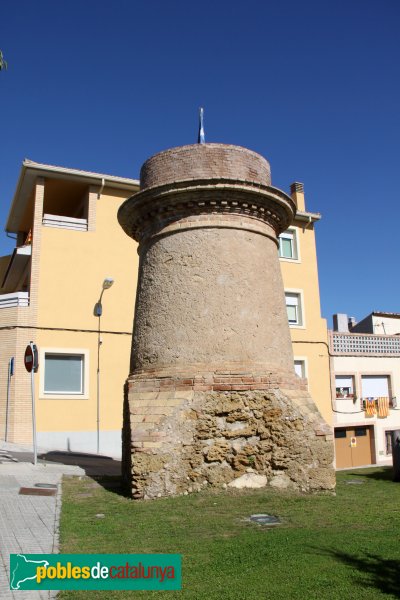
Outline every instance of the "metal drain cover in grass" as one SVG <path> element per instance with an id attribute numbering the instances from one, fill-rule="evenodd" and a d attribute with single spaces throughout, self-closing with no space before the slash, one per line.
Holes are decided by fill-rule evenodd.
<path id="1" fill-rule="evenodd" d="M 52 489 L 56 489 L 58 488 L 57 484 L 45 483 L 34 483 L 35 487 L 39 488 Z"/>
<path id="2" fill-rule="evenodd" d="M 365 483 L 365 480 L 349 480 L 345 482 L 346 484 L 355 485 L 361 485 Z"/>
<path id="3" fill-rule="evenodd" d="M 280 519 L 276 516 L 265 514 L 255 514 L 250 516 L 250 520 L 257 523 L 257 524 L 271 526 L 277 525 L 281 524 L 281 523 Z"/>

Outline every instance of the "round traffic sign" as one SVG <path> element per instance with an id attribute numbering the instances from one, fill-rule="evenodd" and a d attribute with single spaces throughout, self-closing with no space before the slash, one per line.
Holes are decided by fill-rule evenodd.
<path id="1" fill-rule="evenodd" d="M 33 351 L 31 345 L 28 345 L 26 348 L 24 358 L 24 364 L 26 369 L 29 373 L 32 371 L 33 367 L 34 360 Z"/>
<path id="2" fill-rule="evenodd" d="M 26 348 L 24 358 L 24 364 L 26 369 L 29 373 L 33 371 L 36 372 L 38 368 L 38 355 L 37 346 L 31 342 Z"/>

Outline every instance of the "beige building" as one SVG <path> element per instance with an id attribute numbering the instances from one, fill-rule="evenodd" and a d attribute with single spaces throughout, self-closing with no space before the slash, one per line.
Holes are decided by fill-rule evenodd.
<path id="1" fill-rule="evenodd" d="M 294 222 L 287 232 L 280 236 L 280 245 L 279 254 L 285 290 L 288 317 L 291 334 L 296 373 L 308 379 L 309 390 L 323 417 L 328 423 L 332 423 L 330 376 L 327 325 L 326 320 L 321 317 L 318 271 L 315 237 L 315 225 L 321 218 L 320 214 L 306 211 L 303 185 L 299 182 L 291 185 L 291 195 L 297 206 L 297 213 Z"/>
<path id="2" fill-rule="evenodd" d="M 115 216 L 121 203 L 138 190 L 138 180 L 87 172 L 24 161 L 6 225 L 6 231 L 17 237 L 13 255 L 0 258 L 0 379 L 3 383 L 0 393 L 0 436 L 12 442 L 30 444 L 32 440 L 32 411 L 30 377 L 23 365 L 24 350 L 32 340 L 39 348 L 39 369 L 35 376 L 37 439 L 39 448 L 101 453 L 119 457 L 121 450 L 122 406 L 124 384 L 128 374 L 138 261 L 135 243 L 124 234 Z M 303 186 L 297 183 L 292 186 L 292 197 L 297 206 L 297 216 L 292 226 L 280 238 L 280 260 L 285 288 L 287 309 L 297 374 L 308 378 L 310 392 L 325 419 L 331 423 L 331 396 L 326 321 L 321 318 L 314 227 L 320 216 L 305 210 Z M 104 279 L 113 279 L 111 288 L 103 290 Z M 14 357 L 14 374 L 8 378 L 9 364 Z M 102 292 L 102 312 L 96 305 Z"/>
<path id="3" fill-rule="evenodd" d="M 400 411 L 397 405 L 397 400 L 400 396 L 400 314 L 392 313 L 374 312 L 358 323 L 342 314 L 334 316 L 334 331 L 330 332 L 330 340 L 332 356 L 332 381 L 335 436 L 336 464 L 337 468 L 343 468 L 373 464 L 387 465 L 392 463 L 391 432 L 400 428 Z"/>
<path id="4" fill-rule="evenodd" d="M 39 369 L 35 376 L 37 439 L 39 448 L 97 452 L 97 431 L 99 431 L 99 452 L 116 455 L 120 452 L 123 386 L 128 372 L 136 281 L 137 260 L 134 248 L 118 226 L 116 214 L 121 202 L 138 190 L 138 182 L 134 180 L 50 166 L 24 161 L 6 225 L 6 231 L 16 235 L 16 247 L 12 255 L 1 259 L 0 332 L 0 379 L 3 383 L 0 394 L 0 429 L 2 438 L 12 442 L 30 443 L 32 438 L 32 421 L 30 375 L 25 370 L 23 360 L 26 345 L 32 340 L 39 348 Z M 100 296 L 104 278 L 113 278 L 114 284 L 102 297 L 103 313 L 101 317 L 95 316 L 94 307 Z M 14 356 L 14 374 L 10 379 L 8 402 L 6 391 L 8 364 Z"/>

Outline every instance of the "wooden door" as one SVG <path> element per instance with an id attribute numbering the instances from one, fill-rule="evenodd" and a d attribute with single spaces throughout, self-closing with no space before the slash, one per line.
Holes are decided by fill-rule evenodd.
<path id="1" fill-rule="evenodd" d="M 362 426 L 351 428 L 335 428 L 336 468 L 348 468 L 367 465 L 375 463 L 373 428 L 370 426 Z"/>
<path id="2" fill-rule="evenodd" d="M 350 430 L 343 428 L 335 428 L 335 439 L 336 461 L 336 468 L 346 468 L 352 466 L 352 462 L 350 438 Z"/>

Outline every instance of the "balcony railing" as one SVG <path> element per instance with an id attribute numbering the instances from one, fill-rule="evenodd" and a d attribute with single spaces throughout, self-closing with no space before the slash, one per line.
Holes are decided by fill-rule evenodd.
<path id="1" fill-rule="evenodd" d="M 58 215 L 44 214 L 43 217 L 42 223 L 44 226 L 58 228 L 73 230 L 78 231 L 88 231 L 88 223 L 87 219 L 81 219 Z"/>
<path id="2" fill-rule="evenodd" d="M 355 395 L 353 398 L 336 396 L 335 406 L 336 412 L 343 414 L 351 414 L 364 413 L 364 416 L 368 418 L 385 418 L 390 416 L 392 410 L 397 407 L 397 402 L 396 397 L 392 396 L 380 397 L 372 397 L 358 398 Z"/>
<path id="3" fill-rule="evenodd" d="M 381 397 L 374 397 L 373 396 L 369 397 L 361 398 L 360 401 L 361 409 L 366 411 L 368 404 L 373 405 L 378 410 L 380 403 L 381 400 L 386 400 L 389 408 L 397 408 L 397 399 L 395 396 Z"/>
<path id="4" fill-rule="evenodd" d="M 32 247 L 29 243 L 25 245 L 16 247 L 13 252 L 6 271 L 2 280 L 0 279 L 2 288 L 10 290 L 16 290 L 19 282 L 31 259 Z"/>
<path id="5" fill-rule="evenodd" d="M 336 355 L 365 355 L 374 356 L 378 355 L 395 356 L 400 356 L 400 336 L 391 335 L 359 334 L 331 332 L 330 339 L 331 352 Z"/>
<path id="6" fill-rule="evenodd" d="M 29 306 L 29 292 L 24 292 L 20 291 L 20 292 L 9 293 L 0 295 L 0 309 L 14 307 L 25 307 Z"/>

